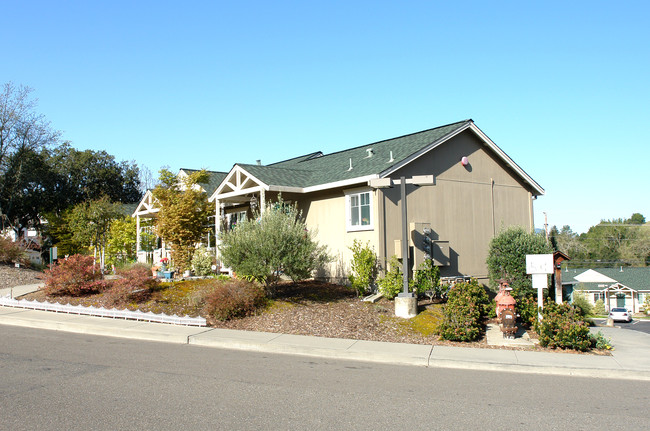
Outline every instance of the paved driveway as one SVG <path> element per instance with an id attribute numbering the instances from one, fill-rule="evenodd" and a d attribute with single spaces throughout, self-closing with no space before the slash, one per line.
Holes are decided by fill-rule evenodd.
<path id="1" fill-rule="evenodd" d="M 638 331 L 643 332 L 650 335 L 650 320 L 642 319 L 633 319 L 632 322 L 614 322 L 615 327 L 619 327 L 622 329 L 626 329 Z M 593 319 L 597 324 L 606 325 L 606 319 Z"/>

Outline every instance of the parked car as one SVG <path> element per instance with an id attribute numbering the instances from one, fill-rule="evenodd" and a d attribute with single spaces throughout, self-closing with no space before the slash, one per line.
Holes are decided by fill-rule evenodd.
<path id="1" fill-rule="evenodd" d="M 609 318 L 613 320 L 614 321 L 623 321 L 630 322 L 632 319 L 631 313 L 625 308 L 612 308 L 609 313 Z"/>

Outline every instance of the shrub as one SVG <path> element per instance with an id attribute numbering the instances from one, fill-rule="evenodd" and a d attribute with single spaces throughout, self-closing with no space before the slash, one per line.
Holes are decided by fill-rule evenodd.
<path id="1" fill-rule="evenodd" d="M 604 315 L 606 314 L 606 310 L 605 305 L 602 299 L 598 299 L 595 303 L 593 307 L 593 314 L 596 315 Z"/>
<path id="2" fill-rule="evenodd" d="M 203 313 L 216 319 L 223 321 L 238 317 L 242 317 L 254 314 L 256 310 L 266 303 L 266 297 L 262 288 L 258 285 L 241 280 L 234 279 L 218 285 L 209 293 L 205 296 L 205 305 L 203 309 Z"/>
<path id="3" fill-rule="evenodd" d="M 330 259 L 325 249 L 314 240 L 315 233 L 307 229 L 295 205 L 286 205 L 281 201 L 275 204 L 268 204 L 266 210 L 256 219 L 245 220 L 238 223 L 234 229 L 221 233 L 221 244 L 219 248 L 224 264 L 231 267 L 239 276 L 252 276 L 260 280 L 264 280 L 268 293 L 272 296 L 281 274 L 285 274 L 295 281 L 311 277 L 311 273 Z"/>
<path id="4" fill-rule="evenodd" d="M 574 291 L 573 298 L 573 304 L 580 312 L 582 316 L 589 316 L 593 315 L 593 307 L 588 300 L 584 292 L 580 291 Z"/>
<path id="5" fill-rule="evenodd" d="M 19 244 L 1 236 L 0 237 L 0 263 L 19 263 L 25 266 L 29 264 L 29 260 L 26 253 L 25 249 Z"/>
<path id="6" fill-rule="evenodd" d="M 488 256 L 486 260 L 491 288 L 496 291 L 498 280 L 504 278 L 508 280 L 512 289 L 511 295 L 517 300 L 516 310 L 526 324 L 537 318 L 536 304 L 534 312 L 531 303 L 531 298 L 536 299 L 537 292 L 532 287 L 531 277 L 526 272 L 526 262 L 525 255 L 530 254 L 545 254 L 554 252 L 543 236 L 535 234 L 521 227 L 510 227 L 501 232 L 490 241 Z"/>
<path id="7" fill-rule="evenodd" d="M 599 332 L 591 335 L 592 347 L 602 350 L 610 350 L 613 348 L 611 344 L 611 340 L 607 338 L 603 335 L 601 331 L 597 331 Z"/>
<path id="8" fill-rule="evenodd" d="M 426 259 L 418 268 L 415 275 L 414 286 L 414 290 L 417 292 L 418 296 L 423 296 L 428 291 L 433 291 L 436 298 L 442 296 L 442 290 L 440 284 L 440 271 L 439 267 L 434 265 L 432 259 Z"/>
<path id="9" fill-rule="evenodd" d="M 359 240 L 355 239 L 352 246 L 348 248 L 353 252 L 351 267 L 352 273 L 348 277 L 352 287 L 360 297 L 373 289 L 377 275 L 377 258 L 375 252 L 370 248 L 368 244 L 364 246 Z"/>
<path id="10" fill-rule="evenodd" d="M 522 324 L 529 328 L 534 327 L 538 320 L 538 301 L 536 297 L 531 294 L 529 294 L 520 297 L 517 301 L 516 306 L 517 313 L 519 314 Z"/>
<path id="11" fill-rule="evenodd" d="M 192 267 L 196 275 L 201 276 L 207 276 L 212 274 L 213 256 L 209 253 L 205 247 L 199 247 L 195 251 L 191 261 Z"/>
<path id="12" fill-rule="evenodd" d="M 52 269 L 45 271 L 45 285 L 44 290 L 46 294 L 55 296 L 68 295 L 76 296 L 100 292 L 106 288 L 106 284 L 102 279 L 102 275 L 98 268 L 96 269 L 94 263 L 94 257 L 76 254 L 71 256 L 55 265 Z"/>
<path id="13" fill-rule="evenodd" d="M 592 341 L 588 325 L 583 321 L 579 310 L 567 303 L 557 304 L 553 302 L 546 303 L 542 312 L 542 321 L 537 324 L 537 331 L 539 335 L 539 340 L 542 347 L 569 349 L 573 349 L 583 351 L 587 350 L 591 347 Z"/>
<path id="14" fill-rule="evenodd" d="M 448 293 L 448 300 L 444 310 L 444 319 L 440 327 L 440 335 L 442 339 L 457 341 L 474 341 L 481 335 L 483 322 L 487 312 L 488 298 L 487 294 L 483 286 L 479 285 L 477 279 L 473 279 L 468 282 L 460 282 L 451 287 Z"/>
<path id="15" fill-rule="evenodd" d="M 392 299 L 403 291 L 403 274 L 401 270 L 401 264 L 395 255 L 393 255 L 390 260 L 389 266 L 389 270 L 387 270 L 385 276 L 378 280 L 379 292 L 388 299 Z"/>
<path id="16" fill-rule="evenodd" d="M 103 300 L 106 306 L 122 307 L 131 302 L 140 302 L 144 301 L 150 297 L 151 293 L 159 284 L 158 280 L 151 277 L 151 272 L 147 265 L 139 264 L 135 264 L 128 267 L 122 268 L 118 270 L 118 278 L 107 283 L 107 288 L 104 294 Z"/>

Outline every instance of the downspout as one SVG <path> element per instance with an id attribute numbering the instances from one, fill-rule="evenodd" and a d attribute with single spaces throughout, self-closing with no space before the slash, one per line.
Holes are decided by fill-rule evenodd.
<path id="1" fill-rule="evenodd" d="M 496 230 L 495 209 L 495 199 L 494 192 L 495 182 L 493 178 L 490 179 L 491 189 L 491 203 L 492 217 L 493 237 L 496 236 Z"/>

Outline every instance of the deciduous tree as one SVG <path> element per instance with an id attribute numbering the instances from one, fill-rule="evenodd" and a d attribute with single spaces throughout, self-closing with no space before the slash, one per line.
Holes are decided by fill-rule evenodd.
<path id="1" fill-rule="evenodd" d="M 182 271 L 190 268 L 192 253 L 196 243 L 200 242 L 209 228 L 210 207 L 206 195 L 195 185 L 207 182 L 209 176 L 205 170 L 194 172 L 183 178 L 178 177 L 166 169 L 161 169 L 159 183 L 153 190 L 153 196 L 159 203 L 161 208 L 156 219 L 156 229 L 159 236 L 167 243 L 171 245 L 173 263 Z"/>

